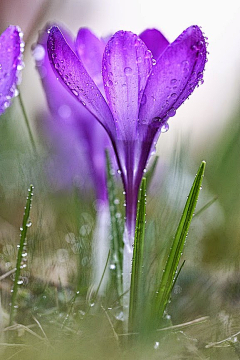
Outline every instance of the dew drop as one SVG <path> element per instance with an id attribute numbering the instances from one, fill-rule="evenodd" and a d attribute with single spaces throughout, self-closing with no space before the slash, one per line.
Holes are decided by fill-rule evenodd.
<path id="1" fill-rule="evenodd" d="M 171 108 L 167 113 L 168 116 L 171 117 L 175 116 L 176 112 L 177 111 L 173 108 Z"/>
<path id="2" fill-rule="evenodd" d="M 170 81 L 171 85 L 173 85 L 177 83 L 177 79 L 173 79 Z"/>
<path id="3" fill-rule="evenodd" d="M 113 85 L 113 82 L 110 80 L 108 80 L 106 84 L 109 88 L 110 87 Z"/>
<path id="4" fill-rule="evenodd" d="M 26 225 L 27 228 L 28 226 L 28 228 L 32 226 L 32 224 L 31 220 L 29 220 Z"/>
<path id="5" fill-rule="evenodd" d="M 72 93 L 76 96 L 80 95 L 79 94 L 75 89 L 72 89 Z"/>
<path id="6" fill-rule="evenodd" d="M 132 68 L 130 67 L 125 67 L 124 72 L 126 76 L 128 76 L 132 74 Z"/>
<path id="7" fill-rule="evenodd" d="M 161 128 L 161 133 L 164 133 L 168 131 L 169 129 L 169 125 L 166 121 L 166 124 L 165 122 Z"/>

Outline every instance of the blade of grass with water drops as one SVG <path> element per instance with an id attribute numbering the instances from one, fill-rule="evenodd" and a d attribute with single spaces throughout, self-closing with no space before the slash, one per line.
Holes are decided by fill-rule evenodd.
<path id="1" fill-rule="evenodd" d="M 116 199 L 116 190 L 115 186 L 114 177 L 115 172 L 112 167 L 108 151 L 106 151 L 106 157 L 107 179 L 107 184 L 109 204 L 111 223 L 112 238 L 111 245 L 112 243 L 111 256 L 111 270 L 115 271 L 117 284 L 117 290 L 120 298 L 122 294 L 122 269 L 123 247 L 123 232 L 124 228 L 121 217 L 118 216 L 118 211 Z"/>
<path id="2" fill-rule="evenodd" d="M 144 246 L 145 229 L 146 207 L 146 178 L 143 178 L 139 192 L 136 224 L 133 254 L 132 265 L 131 283 L 130 290 L 129 318 L 129 333 L 135 332 L 139 332 L 139 327 L 140 315 L 142 311 L 141 303 L 143 294 L 142 281 L 143 262 Z"/>
<path id="3" fill-rule="evenodd" d="M 152 319 L 162 319 L 165 310 L 171 295 L 171 292 L 175 281 L 177 270 L 190 224 L 193 217 L 199 194 L 201 187 L 206 163 L 203 161 L 200 166 L 195 178 L 188 197 L 176 232 L 169 254 L 165 268 L 163 272 L 160 284 L 154 304 L 154 311 L 152 314 Z"/>
<path id="4" fill-rule="evenodd" d="M 12 325 L 14 318 L 15 313 L 16 303 L 18 288 L 21 283 L 20 279 L 20 275 L 22 267 L 22 261 L 24 254 L 25 249 L 26 251 L 26 240 L 27 232 L 28 228 L 32 225 L 29 219 L 30 213 L 33 194 L 33 189 L 35 188 L 31 184 L 28 190 L 28 194 L 24 213 L 22 225 L 20 229 L 21 233 L 20 234 L 20 243 L 18 247 L 18 252 L 17 256 L 16 269 L 15 276 L 12 293 L 11 299 L 10 318 L 10 325 Z"/>

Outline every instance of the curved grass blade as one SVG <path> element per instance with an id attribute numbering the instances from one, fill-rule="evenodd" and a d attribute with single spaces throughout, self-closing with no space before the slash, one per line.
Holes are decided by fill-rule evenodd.
<path id="1" fill-rule="evenodd" d="M 177 270 L 184 245 L 191 221 L 193 217 L 199 194 L 201 187 L 203 177 L 206 163 L 203 161 L 200 166 L 194 181 L 188 197 L 176 232 L 171 249 L 169 255 L 162 277 L 161 281 L 155 301 L 154 312 L 152 315 L 154 319 L 155 318 L 161 319 L 163 316 L 166 307 L 170 298 L 172 289 L 174 285 L 177 272 Z"/>
<path id="2" fill-rule="evenodd" d="M 16 265 L 16 269 L 14 283 L 13 287 L 11 300 L 10 317 L 10 327 L 12 324 L 14 319 L 16 303 L 18 287 L 20 286 L 19 281 L 22 266 L 21 266 L 24 250 L 25 252 L 26 240 L 27 231 L 31 224 L 29 218 L 30 213 L 33 194 L 33 189 L 34 189 L 33 185 L 30 185 L 28 192 L 27 200 L 24 213 L 22 225 L 20 229 L 21 232 L 20 237 L 20 242 L 18 250 L 17 260 Z"/>
<path id="3" fill-rule="evenodd" d="M 112 168 L 108 151 L 106 151 L 106 156 L 107 178 L 107 184 L 109 205 L 111 222 L 112 240 L 111 259 L 111 263 L 115 266 L 116 276 L 118 295 L 120 297 L 123 291 L 122 288 L 122 274 L 123 252 L 123 245 L 124 247 L 123 239 L 123 235 L 124 227 L 122 221 L 122 219 L 117 216 L 118 212 L 116 201 L 116 192 L 114 180 L 113 176 L 114 172 Z"/>
<path id="4" fill-rule="evenodd" d="M 141 309 L 141 302 L 143 293 L 142 288 L 143 255 L 144 249 L 145 224 L 146 212 L 146 178 L 143 178 L 139 193 L 138 207 L 137 214 L 135 234 L 133 254 L 132 265 L 132 270 L 130 290 L 130 297 L 128 331 L 130 333 L 137 331 L 139 331 L 139 325 Z"/>

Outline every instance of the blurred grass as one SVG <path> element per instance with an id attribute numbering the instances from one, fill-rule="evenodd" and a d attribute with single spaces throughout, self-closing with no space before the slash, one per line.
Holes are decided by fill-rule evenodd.
<path id="1" fill-rule="evenodd" d="M 229 122 L 219 141 L 206 156 L 207 167 L 197 211 L 217 195 L 217 201 L 193 220 L 189 233 L 183 258 L 186 262 L 174 288 L 172 299 L 168 309 L 173 324 L 183 323 L 206 315 L 210 316 L 208 321 L 175 331 L 158 332 L 143 343 L 134 343 L 131 348 L 121 347 L 124 342 L 121 332 L 121 311 L 118 300 L 113 297 L 99 299 L 86 317 L 87 301 L 91 275 L 91 242 L 96 220 L 93 191 L 87 193 L 78 189 L 54 192 L 48 181 L 44 165 L 49 155 L 44 145 L 44 139 L 37 139 L 40 149 L 38 158 L 30 151 L 31 147 L 16 98 L 14 104 L 1 118 L 0 127 L 0 265 L 0 276 L 15 266 L 20 231 L 27 188 L 31 182 L 35 187 L 35 194 L 31 217 L 33 225 L 28 232 L 28 268 L 21 273 L 25 283 L 19 288 L 17 322 L 21 327 L 1 331 L 8 322 L 10 296 L 13 282 L 10 276 L 0 281 L 1 299 L 0 318 L 0 352 L 4 359 L 64 359 L 164 359 L 239 359 L 239 342 L 227 342 L 206 348 L 205 345 L 226 339 L 240 330 L 239 314 L 240 294 L 239 268 L 240 202 L 240 169 L 239 165 L 240 151 L 240 114 L 236 114 Z M 199 159 L 194 160 L 182 145 L 173 152 L 171 164 L 165 164 L 161 156 L 147 198 L 146 249 L 144 263 L 144 277 L 145 289 L 150 291 L 156 282 L 155 269 L 165 262 L 168 250 L 191 185 Z M 70 312 L 71 302 L 78 288 L 80 292 Z M 118 196 L 124 212 L 121 186 Z M 3 346 L 1 343 L 16 344 Z M 67 321 L 62 325 L 69 313 Z"/>

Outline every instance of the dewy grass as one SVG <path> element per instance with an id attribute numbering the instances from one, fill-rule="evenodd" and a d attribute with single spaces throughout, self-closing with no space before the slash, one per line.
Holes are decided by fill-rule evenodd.
<path id="1" fill-rule="evenodd" d="M 165 310 L 171 295 L 171 293 L 175 280 L 177 274 L 177 270 L 182 253 L 186 237 L 188 233 L 189 227 L 193 217 L 201 187 L 203 177 L 206 163 L 203 161 L 200 166 L 197 174 L 195 178 L 191 189 L 181 218 L 175 235 L 165 268 L 164 268 L 162 277 L 159 288 L 156 295 L 155 299 L 151 319 L 162 319 Z"/>
<path id="2" fill-rule="evenodd" d="M 137 214 L 135 235 L 134 244 L 132 264 L 131 284 L 130 289 L 129 319 L 128 329 L 129 333 L 139 331 L 139 321 L 141 317 L 140 315 L 143 310 L 141 306 L 142 305 L 143 293 L 142 275 L 143 267 L 144 246 L 145 228 L 146 206 L 146 178 L 143 177 L 141 187 L 139 192 L 138 209 Z"/>
<path id="3" fill-rule="evenodd" d="M 20 237 L 20 243 L 18 248 L 18 252 L 16 265 L 16 269 L 13 288 L 12 293 L 11 301 L 10 316 L 10 325 L 12 325 L 14 318 L 15 313 L 15 309 L 17 308 L 16 302 L 18 289 L 19 287 L 22 283 L 20 279 L 21 270 L 23 266 L 22 263 L 23 256 L 26 255 L 26 241 L 27 231 L 30 226 L 31 226 L 31 222 L 29 219 L 31 207 L 33 193 L 33 189 L 35 188 L 31 184 L 28 190 L 28 194 L 25 209 L 21 228 L 20 229 L 21 232 Z"/>
<path id="4" fill-rule="evenodd" d="M 107 184 L 109 204 L 111 223 L 112 238 L 111 245 L 112 243 L 111 259 L 111 263 L 110 267 L 112 275 L 116 273 L 116 277 L 118 296 L 121 297 L 123 292 L 122 283 L 122 271 L 123 249 L 123 225 L 121 217 L 117 216 L 119 213 L 117 207 L 118 203 L 117 205 L 116 198 L 117 200 L 116 191 L 113 175 L 114 177 L 114 171 L 111 164 L 109 154 L 107 150 L 106 152 L 107 179 Z"/>

